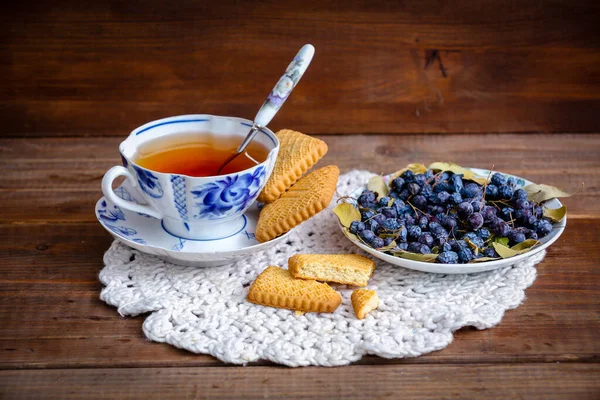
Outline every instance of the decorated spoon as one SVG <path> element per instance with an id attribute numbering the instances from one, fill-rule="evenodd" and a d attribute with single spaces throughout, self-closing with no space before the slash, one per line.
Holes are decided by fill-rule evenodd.
<path id="1" fill-rule="evenodd" d="M 301 48 L 277 83 L 256 115 L 251 129 L 238 148 L 236 152 L 229 157 L 219 170 L 217 174 L 221 174 L 225 167 L 238 156 L 243 153 L 258 131 L 267 125 L 277 113 L 303 75 L 310 63 L 313 57 L 315 49 L 312 45 L 306 44 Z"/>

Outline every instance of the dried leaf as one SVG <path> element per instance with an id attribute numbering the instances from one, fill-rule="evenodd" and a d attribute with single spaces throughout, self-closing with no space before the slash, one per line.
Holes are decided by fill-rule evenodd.
<path id="1" fill-rule="evenodd" d="M 482 257 L 474 259 L 468 262 L 470 263 L 477 263 L 489 261 L 499 260 L 501 258 L 499 257 L 496 258 L 492 257 Z"/>
<path id="2" fill-rule="evenodd" d="M 439 254 L 439 246 L 436 246 L 431 249 L 431 250 L 433 254 Z"/>
<path id="3" fill-rule="evenodd" d="M 566 206 L 563 205 L 562 207 L 555 209 L 544 208 L 543 215 L 544 216 L 555 222 L 559 222 L 564 219 L 565 215 L 566 217 L 567 210 Z"/>
<path id="4" fill-rule="evenodd" d="M 391 175 L 390 181 L 398 177 L 404 173 L 405 171 L 409 170 L 416 174 L 422 174 L 426 172 L 427 171 L 427 167 L 422 164 L 415 163 L 407 165 L 405 168 L 397 171 Z"/>
<path id="5" fill-rule="evenodd" d="M 361 219 L 361 215 L 359 211 L 355 207 L 348 203 L 340 203 L 332 210 L 337 216 L 340 222 L 344 227 L 348 228 L 352 222 Z"/>
<path id="6" fill-rule="evenodd" d="M 435 162 L 429 166 L 429 169 L 440 171 L 447 171 L 452 172 L 455 174 L 459 174 L 463 175 L 463 178 L 469 180 L 473 181 L 482 185 L 485 185 L 487 182 L 487 178 L 479 176 L 471 170 L 467 168 L 462 167 L 454 163 L 442 162 Z"/>
<path id="7" fill-rule="evenodd" d="M 506 237 L 494 237 L 493 241 L 494 243 L 498 243 L 506 247 L 508 247 L 509 239 Z"/>
<path id="8" fill-rule="evenodd" d="M 383 252 L 391 250 L 397 246 L 397 243 L 394 241 L 392 241 L 388 246 L 380 247 L 382 248 L 377 248 L 378 251 L 382 251 Z"/>
<path id="9" fill-rule="evenodd" d="M 572 195 L 552 186 L 541 184 L 539 185 L 535 184 L 531 184 L 524 187 L 523 189 L 528 195 L 528 199 L 535 202 L 540 203 L 554 198 L 567 197 L 573 196 Z"/>
<path id="10" fill-rule="evenodd" d="M 393 255 L 398 257 L 415 261 L 429 262 L 432 263 L 437 259 L 438 255 L 436 254 L 419 254 L 401 250 L 397 250 L 392 253 Z"/>
<path id="11" fill-rule="evenodd" d="M 511 257 L 528 252 L 532 248 L 536 245 L 540 243 L 539 241 L 533 239 L 529 239 L 510 248 L 501 244 L 497 243 L 493 243 L 494 248 L 501 258 L 507 258 Z"/>
<path id="12" fill-rule="evenodd" d="M 367 186 L 367 189 L 376 192 L 378 196 L 377 198 L 378 200 L 382 197 L 384 197 L 388 195 L 389 191 L 387 185 L 386 185 L 382 176 L 376 175 L 369 179 Z"/>
<path id="13" fill-rule="evenodd" d="M 523 250 L 528 250 L 535 246 L 540 244 L 541 242 L 538 241 L 534 239 L 528 239 L 524 241 L 511 247 L 512 250 L 520 251 Z"/>

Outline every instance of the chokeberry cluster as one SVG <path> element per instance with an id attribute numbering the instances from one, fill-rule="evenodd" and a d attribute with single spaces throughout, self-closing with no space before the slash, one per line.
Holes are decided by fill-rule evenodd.
<path id="1" fill-rule="evenodd" d="M 404 251 L 420 254 L 437 254 L 436 263 L 466 263 L 481 257 L 495 258 L 499 257 L 491 242 L 495 241 L 513 246 L 528 239 L 537 239 L 548 235 L 552 229 L 552 223 L 543 216 L 543 206 L 529 200 L 526 192 L 517 186 L 514 178 L 498 173 L 493 174 L 487 183 L 482 185 L 451 172 L 427 170 L 424 174 L 416 174 L 408 169 L 390 182 L 388 196 L 378 198 L 378 193 L 365 189 L 356 200 L 362 218 L 352 222 L 348 230 L 359 237 L 361 241 L 373 248 L 392 254 Z"/>

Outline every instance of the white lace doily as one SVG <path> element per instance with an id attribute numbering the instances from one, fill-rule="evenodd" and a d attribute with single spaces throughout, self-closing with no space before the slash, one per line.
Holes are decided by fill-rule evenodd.
<path id="1" fill-rule="evenodd" d="M 293 311 L 259 306 L 245 301 L 248 288 L 260 272 L 269 265 L 287 266 L 287 259 L 297 252 L 320 253 L 362 252 L 342 235 L 331 210 L 335 202 L 329 208 L 293 230 L 287 241 L 266 251 L 254 254 L 247 260 L 224 266 L 204 269 L 173 265 L 132 249 L 115 241 L 104 256 L 105 267 L 100 273 L 100 280 L 105 286 L 100 295 L 102 300 L 118 308 L 119 313 L 124 316 L 150 313 L 143 324 L 143 332 L 151 340 L 165 343 L 197 353 L 210 354 L 225 362 L 243 364 L 263 359 L 290 366 L 318 365 L 323 366 L 344 365 L 358 360 L 367 353 L 389 358 L 414 357 L 446 347 L 452 340 L 454 331 L 466 326 L 484 329 L 498 324 L 506 310 L 517 307 L 524 300 L 524 290 L 534 282 L 536 275 L 535 265 L 545 256 L 543 251 L 513 266 L 493 271 L 469 275 L 444 275 L 423 273 L 390 265 L 376 259 L 377 269 L 367 288 L 377 290 L 382 304 L 363 320 L 356 319 L 350 300 L 352 289 L 345 286 L 333 286 L 342 294 L 343 302 L 333 314 L 308 313 L 300 316 Z M 365 171 L 353 171 L 341 176 L 338 185 L 338 195 L 345 195 L 366 182 L 372 174 Z"/>

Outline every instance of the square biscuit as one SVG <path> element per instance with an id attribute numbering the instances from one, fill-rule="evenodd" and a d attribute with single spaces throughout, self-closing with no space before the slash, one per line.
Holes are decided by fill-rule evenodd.
<path id="1" fill-rule="evenodd" d="M 370 259 L 361 255 L 355 254 L 297 254 L 288 259 L 288 266 L 291 274 L 296 278 L 309 279 L 328 282 L 333 282 L 350 285 L 361 286 L 366 286 L 375 269 L 375 263 Z"/>

